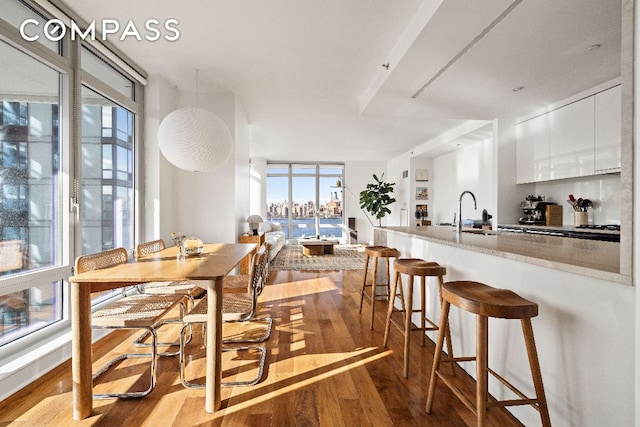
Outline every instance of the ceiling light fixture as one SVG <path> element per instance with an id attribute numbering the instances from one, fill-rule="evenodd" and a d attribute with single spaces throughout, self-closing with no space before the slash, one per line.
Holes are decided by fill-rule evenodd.
<path id="1" fill-rule="evenodd" d="M 158 144 L 161 152 L 168 161 L 178 168 L 189 171 L 209 171 L 215 169 L 225 163 L 232 155 L 234 144 L 230 130 L 224 121 L 212 112 L 197 107 L 197 69 L 196 72 L 196 107 L 180 108 L 168 114 L 162 121 L 158 129 Z"/>

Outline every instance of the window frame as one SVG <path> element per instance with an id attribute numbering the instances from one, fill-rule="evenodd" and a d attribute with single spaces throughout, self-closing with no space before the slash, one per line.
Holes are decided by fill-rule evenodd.
<path id="1" fill-rule="evenodd" d="M 81 145 L 81 89 L 83 84 L 134 114 L 133 124 L 134 128 L 133 185 L 134 211 L 132 221 L 134 243 L 139 241 L 142 225 L 141 204 L 144 198 L 141 178 L 144 174 L 142 158 L 144 148 L 142 127 L 144 120 L 144 87 L 147 75 L 135 64 L 123 60 L 119 50 L 107 42 L 108 48 L 101 42 L 90 42 L 72 41 L 67 37 L 60 41 L 58 53 L 41 43 L 23 41 L 16 26 L 0 18 L 0 40 L 59 73 L 59 128 L 60 150 L 59 185 L 61 233 L 60 253 L 56 254 L 56 265 L 22 273 L 0 277 L 0 294 L 12 293 L 58 281 L 60 282 L 61 320 L 55 322 L 0 347 L 0 365 L 13 366 L 17 364 L 16 355 L 24 354 L 25 363 L 37 356 L 25 356 L 31 352 L 41 355 L 47 342 L 61 344 L 70 340 L 70 321 L 71 313 L 69 277 L 71 276 L 74 260 L 82 252 L 81 237 L 77 231 L 77 207 L 74 191 L 76 179 L 80 177 L 79 157 Z M 96 77 L 81 69 L 80 51 L 83 47 L 87 47 L 102 60 L 132 81 L 132 100 Z M 46 19 L 59 18 L 68 23 L 71 18 L 78 22 L 83 21 L 63 5 L 53 4 L 42 6 L 34 0 L 16 0 Z"/>
<path id="2" fill-rule="evenodd" d="M 320 183 L 322 178 L 334 178 L 343 181 L 345 172 L 345 164 L 341 162 L 305 162 L 283 161 L 268 161 L 266 168 L 266 183 L 267 187 L 266 191 L 268 195 L 269 178 L 280 177 L 287 177 L 288 183 L 287 210 L 288 208 L 287 224 L 282 225 L 286 230 L 287 238 L 292 239 L 296 239 L 293 235 L 293 213 L 294 209 L 293 188 L 294 178 L 314 178 L 315 186 L 315 198 L 314 202 L 316 207 L 320 208 Z M 344 238 L 346 229 L 344 211 L 345 213 L 345 200 L 344 193 L 341 193 L 340 201 L 342 208 L 342 234 L 341 238 Z M 316 233 L 321 227 L 321 222 L 318 215 L 316 215 L 315 226 Z M 322 170 L 332 168 L 341 169 L 343 173 L 330 173 Z M 281 169 L 276 172 L 269 172 L 270 169 Z M 268 205 L 265 208 L 267 213 L 269 212 Z"/>
<path id="3" fill-rule="evenodd" d="M 71 260 L 69 247 L 71 229 L 69 209 L 65 208 L 69 195 L 69 177 L 73 169 L 70 161 L 61 161 L 59 167 L 59 184 L 58 195 L 60 199 L 61 242 L 56 265 L 27 271 L 19 274 L 0 277 L 0 294 L 7 294 L 22 291 L 38 286 L 44 286 L 59 281 L 61 319 L 4 345 L 0 349 L 0 361 L 10 360 L 17 353 L 21 353 L 35 346 L 39 346 L 53 335 L 57 335 L 70 328 L 69 286 L 66 280 L 70 276 Z M 61 154 L 70 152 L 71 138 L 70 100 L 73 92 L 71 77 L 73 73 L 72 61 L 69 57 L 69 42 L 65 40 L 60 43 L 60 50 L 56 52 L 39 43 L 30 44 L 21 38 L 16 28 L 0 18 L 0 40 L 24 54 L 59 73 L 59 140 Z M 34 7 L 34 12 L 45 15 L 42 11 Z"/>

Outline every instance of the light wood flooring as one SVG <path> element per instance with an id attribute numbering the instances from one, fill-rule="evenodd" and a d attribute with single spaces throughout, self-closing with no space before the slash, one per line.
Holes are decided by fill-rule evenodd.
<path id="1" fill-rule="evenodd" d="M 277 426 L 475 426 L 475 416 L 439 381 L 432 415 L 424 413 L 429 375 L 435 345 L 430 340 L 421 348 L 418 333 L 412 333 L 410 376 L 406 380 L 402 375 L 402 333 L 392 326 L 388 349 L 381 346 L 383 336 L 384 302 L 377 303 L 374 331 L 369 330 L 369 305 L 366 299 L 362 315 L 358 314 L 359 292 L 362 271 L 326 272 L 302 272 L 280 271 L 271 273 L 269 283 L 261 297 L 260 315 L 269 315 L 275 320 L 272 336 L 265 344 L 268 351 L 267 364 L 262 381 L 253 387 L 223 387 L 222 408 L 214 414 L 204 412 L 204 390 L 185 389 L 180 383 L 178 357 L 160 358 L 156 388 L 147 398 L 132 400 L 94 400 L 94 414 L 79 422 L 72 421 L 71 394 L 71 363 L 66 362 L 24 389 L 0 403 L 0 426 L 24 425 L 33 426 Z M 138 359 L 123 363 L 96 386 L 95 391 L 146 388 L 148 364 Z M 94 345 L 95 370 L 110 356 L 132 349 L 132 332 L 117 331 Z M 223 362 L 223 381 L 249 377 L 256 372 L 252 354 L 225 352 Z M 197 327 L 189 349 L 189 380 L 204 381 L 201 331 Z M 501 408 L 491 408 L 488 425 L 501 426 L 521 425 Z M 455 378 L 471 395 L 475 383 L 459 369 Z M 159 334 L 176 334 L 177 326 L 171 326 Z M 228 328 L 225 335 L 240 333 Z"/>

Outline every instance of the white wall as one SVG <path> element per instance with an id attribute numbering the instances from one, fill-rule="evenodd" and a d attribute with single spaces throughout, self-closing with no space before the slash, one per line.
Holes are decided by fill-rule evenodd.
<path id="1" fill-rule="evenodd" d="M 170 230 L 175 223 L 174 212 L 170 201 L 174 196 L 174 169 L 159 151 L 157 140 L 157 131 L 162 119 L 172 111 L 178 108 L 177 102 L 177 91 L 167 80 L 157 75 L 149 75 L 148 84 L 145 89 L 145 110 L 143 167 L 144 173 L 142 184 L 144 188 L 144 201 L 143 205 L 144 211 L 143 230 L 140 236 L 140 241 L 147 241 L 169 236 L 161 236 L 161 230 Z M 161 206 L 165 207 L 161 216 Z"/>
<path id="2" fill-rule="evenodd" d="M 397 201 L 390 206 L 391 214 L 384 218 L 382 224 L 389 226 L 395 226 L 406 225 L 408 212 L 411 208 L 412 194 L 410 166 L 410 154 L 406 153 L 389 160 L 387 164 L 384 180 L 387 182 L 391 182 L 396 184 L 393 196 Z M 407 178 L 403 178 L 403 171 L 407 171 Z M 376 221 L 373 222 L 377 225 Z"/>
<path id="3" fill-rule="evenodd" d="M 344 213 L 344 218 L 355 217 L 358 236 L 358 243 L 369 243 L 373 241 L 373 227 L 370 221 L 377 225 L 377 222 L 361 210 L 359 204 L 359 193 L 366 188 L 366 185 L 373 182 L 372 174 L 376 174 L 379 177 L 384 173 L 387 180 L 387 166 L 386 162 L 366 162 L 350 161 L 345 163 L 345 181 L 346 189 L 344 197 L 345 204 Z M 396 209 L 395 204 L 389 207 L 393 213 Z"/>
<path id="4" fill-rule="evenodd" d="M 534 184 L 524 184 L 520 185 L 516 184 L 516 133 L 515 128 L 516 120 L 513 118 L 502 118 L 495 121 L 494 126 L 494 135 L 497 135 L 497 142 L 495 147 L 497 162 L 497 174 L 496 178 L 497 198 L 497 210 L 493 224 L 516 224 L 522 215 L 520 204 L 528 194 L 536 193 Z"/>
<path id="5" fill-rule="evenodd" d="M 210 242 L 235 242 L 249 204 L 249 126 L 246 117 L 235 96 L 228 93 L 198 93 L 198 107 L 211 111 L 222 119 L 230 129 L 235 145 L 234 153 L 228 161 L 215 170 L 207 172 L 189 172 L 178 169 L 169 163 L 159 151 L 157 144 L 157 127 L 166 114 L 175 109 L 194 105 L 195 93 L 178 90 L 157 76 L 150 76 L 148 88 L 145 145 L 146 176 L 145 185 L 149 189 L 146 193 L 145 230 L 144 240 L 160 237 L 170 242 L 170 233 L 174 231 L 195 236 Z"/>
<path id="6" fill-rule="evenodd" d="M 245 111 L 237 98 L 234 98 L 235 114 L 235 220 L 234 218 L 235 227 L 234 242 L 244 231 L 241 225 L 247 217 L 250 210 L 250 194 L 251 180 L 249 150 L 250 140 L 250 125 Z"/>
<path id="7" fill-rule="evenodd" d="M 250 196 L 249 209 L 246 213 L 245 219 L 252 214 L 257 214 L 265 219 L 267 218 L 266 205 L 266 184 L 267 160 L 263 158 L 251 158 L 250 175 Z"/>
<path id="8" fill-rule="evenodd" d="M 463 148 L 443 155 L 433 159 L 433 171 L 431 181 L 432 191 L 430 207 L 433 211 L 432 222 L 452 222 L 453 213 L 457 211 L 460 194 L 465 190 L 469 190 L 475 195 L 478 209 L 474 211 L 472 198 L 468 196 L 463 197 L 462 210 L 463 219 L 482 219 L 482 209 L 487 209 L 489 214 L 494 215 L 497 210 L 496 187 L 494 151 L 493 137 L 482 141 L 467 145 Z"/>

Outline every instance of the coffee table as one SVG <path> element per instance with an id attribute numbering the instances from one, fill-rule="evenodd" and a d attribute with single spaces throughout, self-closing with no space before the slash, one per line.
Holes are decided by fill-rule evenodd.
<path id="1" fill-rule="evenodd" d="M 308 256 L 321 255 L 334 253 L 334 245 L 339 243 L 339 240 L 335 239 L 303 239 L 299 241 L 302 246 L 303 255 Z"/>

